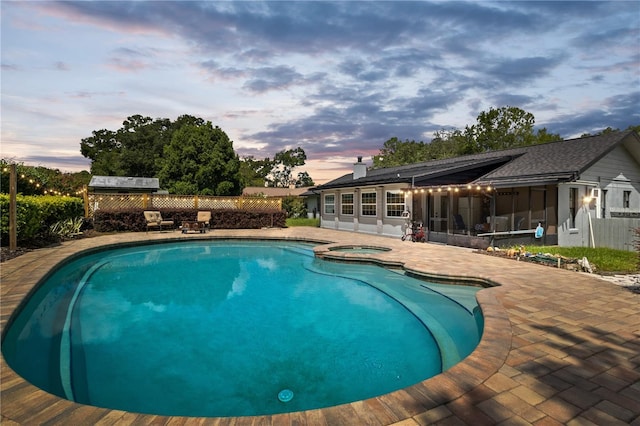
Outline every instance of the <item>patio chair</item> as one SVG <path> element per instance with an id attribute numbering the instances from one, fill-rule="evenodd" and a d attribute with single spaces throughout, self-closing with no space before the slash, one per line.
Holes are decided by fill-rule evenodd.
<path id="1" fill-rule="evenodd" d="M 525 218 L 521 216 L 516 216 L 514 219 L 514 230 L 517 231 L 521 230 L 521 227 L 523 223 Z"/>
<path id="2" fill-rule="evenodd" d="M 160 211 L 144 211 L 144 214 L 146 222 L 146 229 L 148 233 L 149 228 L 159 228 L 160 231 L 162 231 L 163 227 L 168 227 L 172 229 L 174 228 L 174 224 L 173 220 L 163 220 Z"/>
<path id="3" fill-rule="evenodd" d="M 211 215 L 211 211 L 198 211 L 197 218 L 197 222 L 201 224 L 203 224 L 204 230 L 210 229 Z"/>
<path id="4" fill-rule="evenodd" d="M 454 232 L 466 232 L 467 229 L 463 219 L 461 215 L 459 214 L 455 214 L 453 215 L 454 223 Z"/>

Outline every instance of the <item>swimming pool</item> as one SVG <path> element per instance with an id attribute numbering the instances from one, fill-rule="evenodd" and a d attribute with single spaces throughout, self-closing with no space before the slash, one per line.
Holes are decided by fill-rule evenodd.
<path id="1" fill-rule="evenodd" d="M 54 273 L 15 318 L 3 342 L 3 353 L 10 366 L 37 386 L 68 399 L 99 406 L 148 413 L 194 416 L 215 416 L 265 414 L 322 407 L 363 399 L 405 387 L 441 372 L 470 353 L 479 340 L 482 322 L 475 304 L 475 288 L 431 284 L 374 266 L 327 262 L 315 259 L 309 245 L 286 243 L 209 241 L 133 247 L 96 253 L 68 263 Z"/>

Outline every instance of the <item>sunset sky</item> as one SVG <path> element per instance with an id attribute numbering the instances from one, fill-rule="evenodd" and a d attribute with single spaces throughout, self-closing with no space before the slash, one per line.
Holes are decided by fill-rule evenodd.
<path id="1" fill-rule="evenodd" d="M 435 131 L 473 125 L 478 114 L 492 107 L 516 106 L 534 114 L 537 126 L 569 138 L 610 127 L 623 129 L 640 123 L 640 1 L 472 2 L 444 1 L 427 2 L 303 1 L 288 2 L 94 1 L 96 2 L 1 1 L 1 156 L 6 159 L 68 171 L 89 170 L 89 161 L 80 155 L 80 140 L 98 129 L 118 130 L 129 115 L 174 119 L 185 114 L 201 117 L 227 132 L 239 156 L 272 157 L 279 150 L 302 147 L 308 156 L 307 164 L 297 171 L 307 170 L 317 184 L 350 172 L 357 155 L 368 163 L 390 137 L 429 142 Z"/>

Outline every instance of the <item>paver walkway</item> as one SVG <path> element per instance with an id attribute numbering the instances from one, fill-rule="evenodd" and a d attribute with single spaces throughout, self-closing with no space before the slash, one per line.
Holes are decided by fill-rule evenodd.
<path id="1" fill-rule="evenodd" d="M 386 252 L 362 255 L 381 263 L 400 264 L 411 271 L 446 278 L 470 278 L 483 280 L 498 285 L 478 292 L 478 297 L 485 319 L 485 329 L 481 343 L 471 355 L 445 373 L 405 389 L 367 400 L 323 409 L 269 416 L 230 418 L 186 418 L 145 415 L 81 405 L 55 397 L 27 383 L 13 372 L 1 358 L 1 425 L 126 425 L 130 424 L 281 425 L 387 425 L 466 424 L 475 425 L 512 424 L 559 425 L 640 425 L 640 295 L 593 276 L 479 254 L 466 249 L 440 245 L 403 242 L 399 239 L 314 228 L 222 231 L 213 229 L 205 238 L 234 237 L 257 238 L 299 238 L 336 245 L 378 246 L 392 248 Z M 0 324 L 3 330 L 12 313 L 41 277 L 56 263 L 74 253 L 101 245 L 148 240 L 198 238 L 203 235 L 183 235 L 176 232 L 150 232 L 112 235 L 74 241 L 28 253 L 1 265 Z M 316 254 L 332 257 L 351 256 L 355 254 L 327 250 L 329 246 L 317 246 Z"/>

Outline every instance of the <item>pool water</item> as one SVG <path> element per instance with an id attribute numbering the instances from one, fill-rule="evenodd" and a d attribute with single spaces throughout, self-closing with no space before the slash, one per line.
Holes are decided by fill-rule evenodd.
<path id="1" fill-rule="evenodd" d="M 8 364 L 27 380 L 49 392 L 74 401 L 95 406 L 151 414 L 208 417 L 262 415 L 325 407 L 365 399 L 403 388 L 442 372 L 469 354 L 479 342 L 483 321 L 475 300 L 476 287 L 431 284 L 373 265 L 329 262 L 315 258 L 310 245 L 287 242 L 200 241 L 156 244 L 108 250 L 77 258 L 57 269 L 12 320 L 1 347 Z"/>

